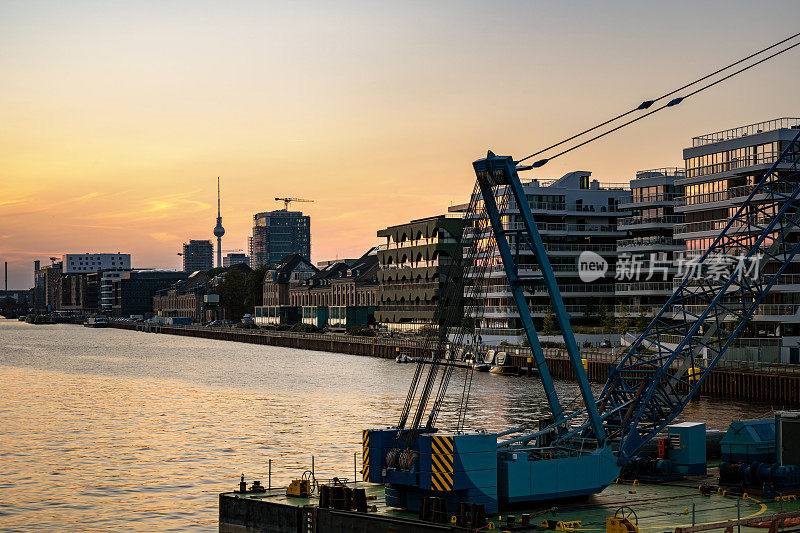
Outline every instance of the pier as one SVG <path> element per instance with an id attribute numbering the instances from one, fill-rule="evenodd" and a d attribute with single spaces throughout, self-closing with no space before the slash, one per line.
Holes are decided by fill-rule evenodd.
<path id="1" fill-rule="evenodd" d="M 210 328 L 198 326 L 176 326 L 149 324 L 112 323 L 115 328 L 273 346 L 393 359 L 402 351 L 412 357 L 418 358 L 426 355 L 419 340 L 376 337 L 362 337 L 339 334 L 317 334 L 262 330 L 249 330 L 230 328 Z M 723 361 L 714 368 L 700 387 L 700 394 L 713 397 L 770 402 L 776 407 L 791 408 L 800 407 L 800 370 L 790 365 L 729 363 Z M 609 371 L 615 365 L 616 357 L 609 350 L 595 349 L 585 349 L 581 352 L 586 361 L 586 367 L 589 380 L 594 383 L 605 383 Z M 556 379 L 574 380 L 574 371 L 565 351 L 557 348 L 544 348 L 544 352 L 551 373 Z M 512 366 L 520 367 L 522 374 L 531 365 L 530 352 L 527 348 L 505 347 Z"/>

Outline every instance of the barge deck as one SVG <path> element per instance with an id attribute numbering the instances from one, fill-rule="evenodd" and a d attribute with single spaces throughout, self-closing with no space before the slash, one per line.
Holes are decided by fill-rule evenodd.
<path id="1" fill-rule="evenodd" d="M 597 532 L 606 530 L 606 520 L 622 507 L 634 509 L 640 532 L 665 532 L 683 528 L 731 520 L 761 517 L 766 521 L 777 512 L 799 512 L 800 506 L 794 496 L 786 496 L 782 501 L 766 500 L 754 495 L 734 495 L 713 490 L 707 496 L 701 493 L 698 486 L 717 482 L 716 470 L 711 475 L 668 483 L 644 484 L 621 483 L 612 485 L 600 494 L 579 500 L 554 503 L 541 507 L 517 507 L 488 517 L 484 530 L 498 529 L 502 531 L 533 531 L 556 530 Z M 420 521 L 415 513 L 389 508 L 384 504 L 384 485 L 350 481 L 348 487 L 365 489 L 369 505 L 376 509 L 367 513 L 320 508 L 316 494 L 309 498 L 287 497 L 283 488 L 257 493 L 228 492 L 219 495 L 221 533 L 302 532 L 310 533 L 331 531 L 354 532 L 418 532 L 471 531 L 451 523 L 437 523 Z M 531 527 L 521 527 L 520 521 L 523 514 L 529 514 Z M 769 531 L 763 528 L 742 527 L 744 531 Z M 509 520 L 513 516 L 515 525 L 510 527 Z M 456 522 L 450 511 L 450 521 Z"/>

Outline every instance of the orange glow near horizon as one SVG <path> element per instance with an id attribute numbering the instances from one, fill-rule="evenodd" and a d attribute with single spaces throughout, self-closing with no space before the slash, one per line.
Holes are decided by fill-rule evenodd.
<path id="1" fill-rule="evenodd" d="M 0 6 L 0 67 L 4 73 L 0 93 L 0 260 L 9 261 L 9 288 L 29 288 L 32 282 L 32 261 L 68 252 L 130 252 L 135 267 L 180 268 L 180 244 L 191 239 L 213 239 L 216 211 L 216 176 L 222 176 L 223 249 L 246 249 L 254 213 L 283 207 L 274 197 L 291 196 L 315 201 L 291 206 L 311 216 L 312 260 L 358 256 L 377 242 L 377 229 L 445 212 L 450 204 L 465 202 L 473 184 L 471 161 L 491 150 L 522 156 L 793 33 L 795 3 L 769 9 L 745 2 L 662 5 L 573 3 L 569 5 L 511 2 L 498 6 L 468 2 L 391 4 L 308 2 L 246 3 L 235 9 L 212 3 L 6 3 Z M 589 170 L 602 182 L 629 181 L 637 170 L 682 165 L 682 151 L 692 136 L 781 116 L 797 116 L 797 52 L 791 52 L 724 85 L 523 177 L 555 178 L 573 170 Z"/>

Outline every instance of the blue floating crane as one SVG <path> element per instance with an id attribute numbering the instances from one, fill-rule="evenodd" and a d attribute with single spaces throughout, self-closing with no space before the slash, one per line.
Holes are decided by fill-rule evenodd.
<path id="1" fill-rule="evenodd" d="M 526 166 L 519 164 L 543 150 L 519 160 L 491 153 L 473 163 L 477 180 L 465 217 L 464 241 L 469 244 L 462 261 L 453 263 L 446 274 L 448 280 L 434 317 L 435 331 L 426 337 L 422 350 L 431 360 L 418 364 L 397 426 L 363 431 L 363 480 L 385 484 L 386 505 L 418 511 L 427 497 L 439 497 L 452 510 L 465 503 L 480 504 L 491 514 L 504 505 L 557 499 L 598 493 L 618 478 L 623 467 L 633 461 L 643 446 L 676 418 L 697 391 L 800 249 L 800 130 L 782 151 L 707 250 L 695 260 L 700 277 L 683 277 L 678 288 L 612 370 L 598 399 L 593 395 L 558 284 L 521 183 L 518 172 L 536 168 L 561 155 L 663 109 L 671 108 L 687 98 L 796 46 L 798 42 L 632 120 L 559 153 Z M 500 433 L 463 430 L 471 372 L 467 373 L 455 431 L 441 431 L 435 426 L 454 367 L 449 361 L 453 353 L 467 347 L 465 328 L 456 328 L 464 309 L 457 303 L 486 289 L 482 283 L 502 267 L 541 380 L 552 417 L 537 432 L 501 439 L 520 432 L 516 427 Z M 559 398 L 525 298 L 525 288 L 533 282 L 546 286 L 583 402 L 583 408 L 567 413 Z M 742 276 L 739 269 L 713 276 L 703 275 L 703 267 L 719 256 L 735 254 L 746 259 L 763 256 L 776 267 L 757 276 Z M 519 248 L 531 249 L 539 275 L 533 280 L 522 271 Z M 566 140 L 571 140 L 678 92 L 672 91 Z M 504 221 L 503 214 L 510 205 L 519 210 L 520 224 Z M 799 36 L 795 35 L 752 55 L 746 60 Z M 684 87 L 706 80 L 710 74 Z M 740 64 L 741 60 L 712 74 Z"/>

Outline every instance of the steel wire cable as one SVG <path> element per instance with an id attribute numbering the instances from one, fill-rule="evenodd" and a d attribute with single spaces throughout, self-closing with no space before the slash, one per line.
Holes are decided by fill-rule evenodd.
<path id="1" fill-rule="evenodd" d="M 481 319 L 485 316 L 486 298 L 477 297 L 488 293 L 488 285 L 485 271 L 490 264 L 497 245 L 494 235 L 490 234 L 486 237 L 481 239 L 484 248 L 480 248 L 482 256 L 481 275 L 471 278 L 477 281 L 472 291 L 472 296 L 474 301 L 475 319 Z M 474 374 L 474 369 L 471 365 L 465 374 L 461 400 L 459 406 L 457 425 L 457 431 L 462 431 L 466 423 L 466 417 L 472 382 Z M 480 229 L 479 235 L 483 236 L 489 229 L 489 217 L 483 216 L 476 222 Z M 473 342 L 473 350 L 477 353 L 473 355 L 473 362 L 478 354 Z M 506 196 L 508 196 L 508 188 L 506 188 Z M 509 201 L 506 199 L 504 206 Z M 478 188 L 476 181 L 476 189 Z"/>
<path id="2" fill-rule="evenodd" d="M 448 332 L 449 325 L 455 323 L 456 315 L 461 309 L 459 305 L 448 305 L 448 298 L 440 299 L 437 309 L 442 311 L 445 315 L 439 317 L 438 341 L 435 362 L 436 368 L 431 369 L 430 383 L 432 389 L 435 383 L 439 368 L 438 367 L 446 354 L 448 345 L 451 356 L 463 347 L 463 328 L 459 325 L 451 342 Z M 471 241 L 466 255 L 462 252 L 461 258 L 451 264 L 448 274 L 448 288 L 451 292 L 451 298 L 460 299 L 458 295 L 463 295 L 465 281 L 471 277 L 472 268 L 475 263 L 475 256 L 476 248 L 473 244 L 475 241 Z M 455 366 L 449 363 L 443 371 L 436 396 L 431 408 L 426 425 L 428 429 L 432 428 L 440 411 L 446 389 Z M 465 214 L 464 218 L 473 219 L 478 209 L 479 202 L 476 197 L 472 197 L 470 202 L 470 206 Z M 419 423 L 427 407 L 427 397 L 426 402 L 418 407 Z M 461 271 L 461 275 L 457 277 L 454 284 L 451 270 Z M 453 265 L 458 265 L 454 270 Z"/>
<path id="3" fill-rule="evenodd" d="M 434 337 L 431 329 L 423 340 L 422 357 L 418 364 L 401 419 L 400 430 L 406 421 L 415 400 L 417 400 L 417 408 L 411 424 L 411 431 L 407 434 L 406 445 L 410 445 L 413 438 L 413 432 L 418 429 L 427 405 L 429 396 L 438 371 L 439 361 L 444 352 L 443 345 L 447 338 L 446 331 L 439 327 L 436 337 L 437 341 L 432 354 L 432 358 L 425 384 L 417 399 L 416 393 L 426 365 L 424 358 L 431 349 Z M 442 305 L 443 299 L 441 299 L 434 312 L 434 319 L 432 323 L 441 325 L 444 319 L 445 329 L 448 320 L 452 320 L 452 309 L 458 306 L 450 306 L 450 312 Z M 458 267 L 458 261 L 452 261 L 447 271 L 448 281 L 453 278 L 453 273 Z M 473 198 L 464 217 L 473 217 L 476 210 L 476 203 Z"/>
<path id="4" fill-rule="evenodd" d="M 449 365 L 445 370 L 442 377 L 436 399 L 430 413 L 427 425 L 428 429 L 434 427 L 437 418 L 444 400 L 445 394 L 454 370 L 454 365 Z M 471 274 L 474 268 L 475 262 L 475 256 L 481 248 L 472 242 L 465 263 L 464 271 Z M 455 346 L 460 350 L 463 346 L 463 339 L 465 332 L 463 327 L 458 327 L 454 340 Z M 509 196 L 507 187 L 501 200 L 500 211 L 501 213 L 507 209 Z M 482 279 L 485 278 L 485 268 L 489 262 L 487 255 L 485 253 L 481 263 L 483 270 L 478 272 L 478 277 Z M 461 289 L 463 292 L 463 286 L 466 282 L 467 276 L 462 276 L 461 281 Z M 453 352 L 453 345 L 451 345 L 451 355 Z M 481 220 L 485 219 L 482 215 Z"/>
<path id="5" fill-rule="evenodd" d="M 531 154 L 517 161 L 519 163 L 541 154 L 616 121 L 637 111 L 647 109 L 657 102 L 721 73 L 798 37 L 800 33 L 795 34 L 708 74 L 654 99 L 645 101 L 635 108 L 625 112 L 538 151 Z M 723 81 L 758 64 L 793 48 L 799 44 L 798 43 L 765 58 L 718 81 Z M 619 127 L 580 144 L 575 147 L 542 160 L 541 166 L 545 163 L 578 147 L 582 146 L 618 129 Z M 655 112 L 671 106 L 669 104 L 625 124 L 620 127 L 630 124 Z M 679 99 L 682 100 L 700 91 L 695 91 Z M 700 90 L 716 85 L 716 81 Z"/>
<path id="6" fill-rule="evenodd" d="M 676 106 L 684 100 L 716 85 L 752 68 L 773 58 L 800 45 L 800 41 L 786 48 L 781 50 L 715 81 L 701 87 L 687 94 L 651 111 L 595 136 L 543 160 L 539 166 L 597 140 L 654 114 L 665 109 Z M 537 166 L 535 162 L 533 166 Z"/>

